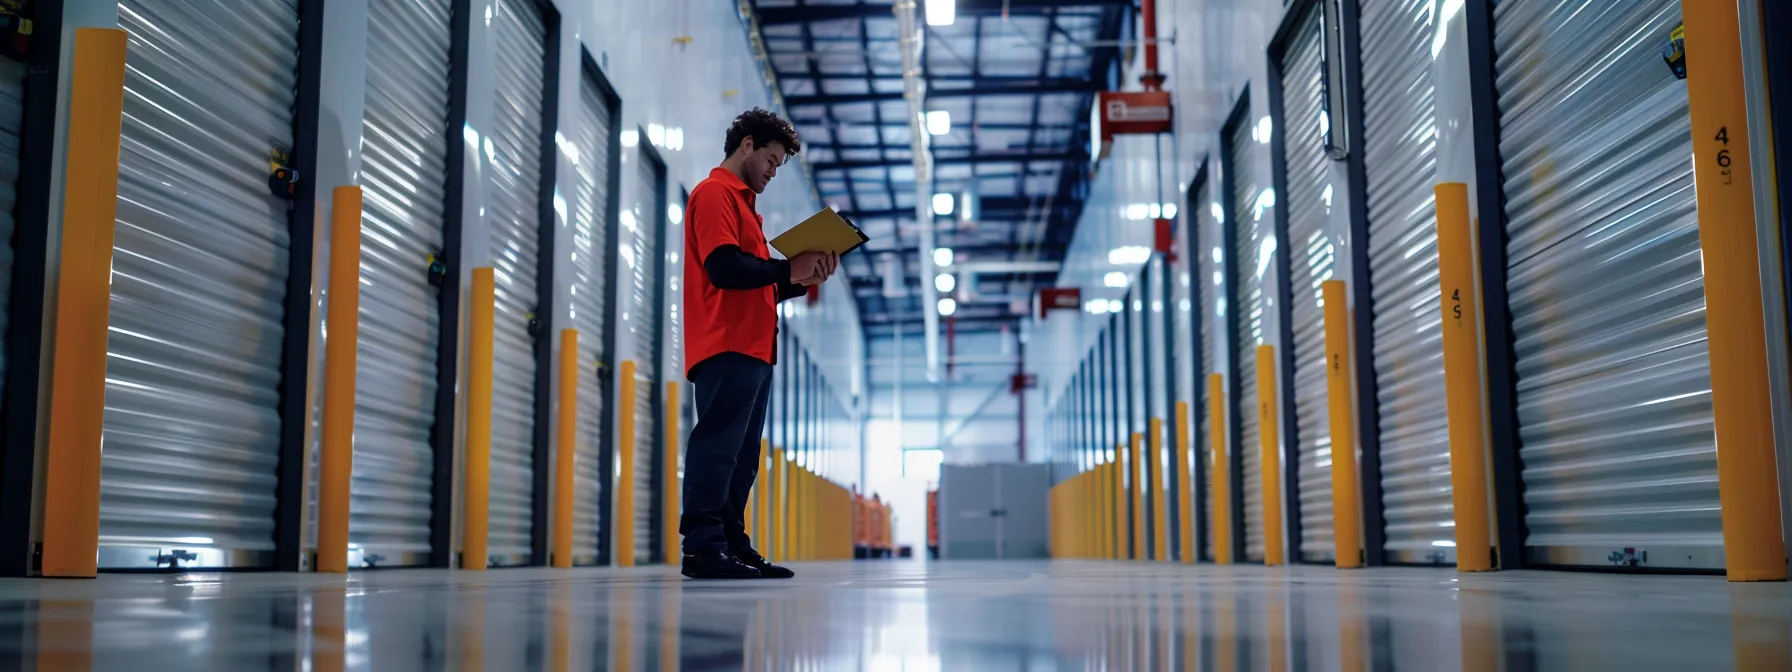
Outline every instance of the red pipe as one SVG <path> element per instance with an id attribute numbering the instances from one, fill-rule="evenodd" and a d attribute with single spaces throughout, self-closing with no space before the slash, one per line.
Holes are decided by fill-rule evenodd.
<path id="1" fill-rule="evenodd" d="M 1144 72 L 1139 79 L 1147 91 L 1159 91 L 1166 78 L 1159 70 L 1159 63 L 1157 39 L 1157 23 L 1156 0 L 1142 0 L 1142 15 L 1145 55 Z"/>

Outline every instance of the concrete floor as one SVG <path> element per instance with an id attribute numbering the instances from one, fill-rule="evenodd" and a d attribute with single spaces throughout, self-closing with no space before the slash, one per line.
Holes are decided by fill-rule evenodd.
<path id="1" fill-rule="evenodd" d="M 0 582 L 0 669 L 77 670 L 496 670 L 1212 670 L 1288 671 L 1309 670 L 1792 670 L 1792 585 L 1730 585 L 1718 578 L 1522 572 L 1466 576 L 1433 568 L 1341 572 L 1321 567 L 1271 568 L 1080 562 L 879 562 L 799 565 L 795 582 L 688 583 L 666 568 L 463 572 L 393 570 L 337 576 L 274 574 L 109 575 L 93 581 L 15 580 Z"/>

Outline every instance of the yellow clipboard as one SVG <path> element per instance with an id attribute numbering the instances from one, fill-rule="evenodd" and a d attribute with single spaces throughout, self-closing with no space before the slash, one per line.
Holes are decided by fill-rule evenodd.
<path id="1" fill-rule="evenodd" d="M 870 240 L 859 228 L 831 208 L 827 208 L 771 240 L 769 244 L 787 258 L 811 251 L 831 252 L 844 255 L 864 245 Z"/>

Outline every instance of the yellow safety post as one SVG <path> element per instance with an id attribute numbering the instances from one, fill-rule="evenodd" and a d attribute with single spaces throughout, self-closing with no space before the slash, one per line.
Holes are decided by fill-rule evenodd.
<path id="1" fill-rule="evenodd" d="M 127 35 L 124 30 L 81 28 L 75 31 L 70 83 L 63 230 L 56 307 L 44 493 L 42 571 L 45 577 L 90 578 L 97 574 L 101 470 L 111 271 L 116 214 Z"/>
<path id="2" fill-rule="evenodd" d="M 307 666 L 311 672 L 342 672 L 346 667 L 346 634 L 348 627 L 346 620 L 346 588 L 339 584 L 337 586 L 311 591 L 309 609 L 311 625 L 308 635 L 312 653 Z"/>
<path id="3" fill-rule="evenodd" d="M 782 447 L 774 447 L 772 451 L 770 493 L 771 497 L 773 529 L 771 533 L 776 560 L 788 562 L 790 545 L 790 527 L 788 483 L 787 473 L 783 467 L 787 464 Z"/>
<path id="4" fill-rule="evenodd" d="M 1108 558 L 1115 560 L 1124 559 L 1128 551 L 1130 541 L 1126 539 L 1125 513 L 1127 506 L 1126 494 L 1124 488 L 1123 451 L 1117 445 L 1113 460 L 1108 466 L 1107 529 Z"/>
<path id="5" fill-rule="evenodd" d="M 1165 466 L 1162 437 L 1163 429 L 1162 420 L 1154 417 L 1149 419 L 1151 466 L 1150 487 L 1152 492 L 1153 508 L 1154 545 L 1153 554 L 1155 560 L 1161 562 L 1168 561 L 1167 510 L 1167 493 L 1168 481 L 1164 472 Z"/>
<path id="6" fill-rule="evenodd" d="M 1209 419 L 1211 462 L 1212 467 L 1209 472 L 1211 500 L 1210 513 L 1215 563 L 1220 564 L 1233 563 L 1232 514 L 1230 487 L 1230 466 L 1227 451 L 1225 416 L 1224 378 L 1220 373 L 1209 374 Z"/>
<path id="7" fill-rule="evenodd" d="M 556 433 L 554 515 L 551 557 L 552 566 L 558 568 L 572 568 L 574 552 L 573 543 L 575 505 L 578 402 L 577 394 L 580 369 L 578 350 L 579 331 L 569 328 L 562 331 Z"/>
<path id="8" fill-rule="evenodd" d="M 488 562 L 488 535 L 491 463 L 495 310 L 495 280 L 493 267 L 473 268 L 470 304 L 468 379 L 463 508 L 463 552 L 461 563 L 462 569 L 485 570 Z"/>
<path id="9" fill-rule="evenodd" d="M 1189 406 L 1187 402 L 1179 401 L 1175 403 L 1176 427 L 1175 467 L 1178 478 L 1179 537 L 1179 559 L 1184 564 L 1193 564 L 1195 558 L 1193 493 L 1192 474 L 1191 468 Z"/>
<path id="10" fill-rule="evenodd" d="M 356 394 L 362 205 L 362 187 L 344 186 L 333 189 L 327 318 L 329 336 L 325 345 L 325 370 L 319 463 L 317 538 L 317 571 L 323 573 L 346 573 L 348 547 Z"/>
<path id="11" fill-rule="evenodd" d="M 636 420 L 635 405 L 637 383 L 636 378 L 636 363 L 632 360 L 625 360 L 619 365 L 620 381 L 617 409 L 620 460 L 617 481 L 615 510 L 616 545 L 616 565 L 623 567 L 633 567 L 635 563 L 635 483 L 634 474 L 637 467 L 635 463 Z"/>
<path id="12" fill-rule="evenodd" d="M 1727 574 L 1730 581 L 1779 581 L 1787 578 L 1770 395 L 1763 296 L 1760 284 L 1750 136 L 1746 116 L 1739 13 L 1736 3 L 1687 2 L 1683 14 L 1699 230 L 1703 259 L 1712 398 L 1718 459 L 1720 496 Z"/>
<path id="13" fill-rule="evenodd" d="M 1476 257 L 1466 183 L 1442 183 L 1435 185 L 1444 359 L 1452 490 L 1458 570 L 1466 573 L 1493 570 L 1489 523 L 1489 509 L 1483 429 L 1484 399 L 1482 394 L 1478 289 L 1476 282 Z"/>
<path id="14" fill-rule="evenodd" d="M 666 513 L 662 516 L 663 553 L 668 562 L 681 557 L 680 508 L 682 491 L 680 477 L 680 440 L 679 385 L 678 381 L 667 381 L 664 409 L 665 417 L 663 472 L 662 510 Z"/>
<path id="15" fill-rule="evenodd" d="M 770 534 L 771 521 L 770 514 L 770 503 L 772 499 L 771 470 L 768 465 L 771 455 L 768 439 L 762 438 L 760 453 L 756 458 L 757 466 L 757 474 L 754 489 L 754 505 L 756 516 L 753 537 L 758 547 L 768 554 L 773 552 Z"/>
<path id="16" fill-rule="evenodd" d="M 1358 466 L 1354 438 L 1349 310 L 1345 281 L 1329 280 L 1322 284 L 1324 306 L 1327 383 L 1332 465 L 1331 481 L 1334 504 L 1334 529 L 1335 563 L 1338 568 L 1357 568 L 1363 564 Z"/>
<path id="17" fill-rule="evenodd" d="M 1274 354 L 1274 346 L 1259 345 L 1256 352 L 1256 365 L 1260 450 L 1261 509 L 1265 549 L 1265 566 L 1285 565 L 1281 492 L 1282 478 L 1279 445 L 1279 432 Z"/>
<path id="18" fill-rule="evenodd" d="M 1131 508 L 1129 514 L 1129 526 L 1132 542 L 1131 560 L 1147 560 L 1146 537 L 1149 531 L 1145 527 L 1144 489 L 1145 485 L 1143 475 L 1141 453 L 1142 436 L 1135 431 L 1130 437 L 1128 460 L 1130 475 Z"/>

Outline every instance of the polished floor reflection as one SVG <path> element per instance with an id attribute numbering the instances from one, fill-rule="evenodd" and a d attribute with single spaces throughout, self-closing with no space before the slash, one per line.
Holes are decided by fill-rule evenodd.
<path id="1" fill-rule="evenodd" d="M 1534 572 L 1464 575 L 1436 569 L 1383 569 L 1343 572 L 1321 567 L 1263 568 L 1079 562 L 845 563 L 798 565 L 802 578 L 788 582 L 693 583 L 664 568 L 463 572 L 424 570 L 365 572 L 342 577 L 280 574 L 111 575 L 92 581 L 15 580 L 0 582 L 0 669 L 68 670 L 493 670 L 1203 670 L 1280 672 L 1306 670 L 1792 670 L 1792 588 L 1785 584 L 1732 585 L 1718 578 Z"/>

